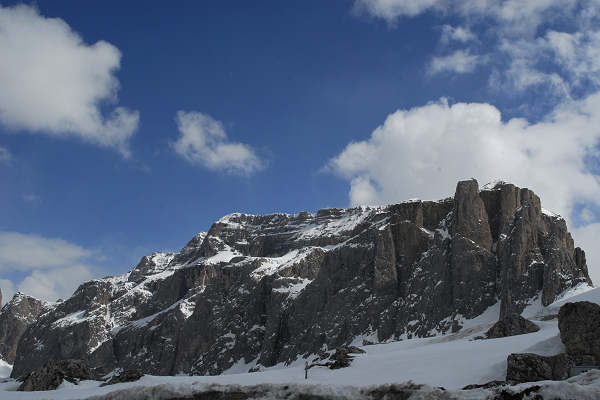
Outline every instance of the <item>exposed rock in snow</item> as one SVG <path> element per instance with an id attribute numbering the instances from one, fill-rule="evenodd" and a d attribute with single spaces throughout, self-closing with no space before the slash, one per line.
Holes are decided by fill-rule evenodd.
<path id="1" fill-rule="evenodd" d="M 55 390 L 66 380 L 72 383 L 77 383 L 81 380 L 90 380 L 92 377 L 88 366 L 82 360 L 61 360 L 59 361 L 50 361 L 43 366 L 33 371 L 23 378 L 23 381 L 17 390 L 26 392 L 37 391 L 42 391 Z"/>
<path id="2" fill-rule="evenodd" d="M 511 354 L 507 360 L 507 373 L 506 380 L 514 383 L 531 382 L 547 380 L 563 380 L 569 378 L 571 370 L 575 365 L 574 361 L 565 353 L 552 356 L 543 356 L 531 353 L 522 353 L 520 354 Z"/>
<path id="3" fill-rule="evenodd" d="M 539 327 L 537 325 L 517 314 L 511 314 L 511 315 L 500 320 L 493 325 L 486 333 L 486 338 L 497 338 L 517 335 L 530 333 L 538 331 Z"/>

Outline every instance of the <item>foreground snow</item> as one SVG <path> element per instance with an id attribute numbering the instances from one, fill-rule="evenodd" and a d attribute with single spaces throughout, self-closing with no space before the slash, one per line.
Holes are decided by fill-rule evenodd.
<path id="1" fill-rule="evenodd" d="M 9 377 L 12 370 L 12 365 L 9 364 L 3 360 L 0 359 L 0 378 L 5 378 Z"/>
<path id="2" fill-rule="evenodd" d="M 532 352 L 543 355 L 552 355 L 565 351 L 558 335 L 557 319 L 545 321 L 537 320 L 543 316 L 556 314 L 561 305 L 568 301 L 592 301 L 600 304 L 600 289 L 586 290 L 580 288 L 546 308 L 534 303 L 524 313 L 541 327 L 540 331 L 530 334 L 497 339 L 483 340 L 474 339 L 486 331 L 498 317 L 498 306 L 494 306 L 478 318 L 465 322 L 463 330 L 457 334 L 425 339 L 414 339 L 375 345 L 363 346 L 367 353 L 356 357 L 350 368 L 336 370 L 315 367 L 309 371 L 309 380 L 304 380 L 304 360 L 300 359 L 289 366 L 276 366 L 257 373 L 228 374 L 217 376 L 185 376 L 169 377 L 145 376 L 140 381 L 100 388 L 96 381 L 87 381 L 77 385 L 65 383 L 57 391 L 23 393 L 14 391 L 19 385 L 11 379 L 0 384 L 0 398 L 8 400 L 15 399 L 77 399 L 110 394 L 110 399 L 129 398 L 167 398 L 176 394 L 183 395 L 207 389 L 215 385 L 243 385 L 286 384 L 299 385 L 307 391 L 350 398 L 360 398 L 359 388 L 390 383 L 400 383 L 409 381 L 452 390 L 457 398 L 466 399 L 484 398 L 490 393 L 484 390 L 456 391 L 465 385 L 505 379 L 506 371 L 506 358 L 510 353 L 523 352 Z M 600 399 L 600 371 L 592 371 L 587 374 L 561 382 L 545 382 L 519 385 L 513 388 L 523 388 L 533 385 L 540 385 L 544 391 L 555 396 L 582 399 Z M 238 366 L 238 370 L 246 370 L 254 364 Z"/>

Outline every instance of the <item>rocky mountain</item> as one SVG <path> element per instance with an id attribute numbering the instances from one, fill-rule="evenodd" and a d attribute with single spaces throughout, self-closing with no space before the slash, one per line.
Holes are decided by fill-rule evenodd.
<path id="1" fill-rule="evenodd" d="M 259 369 L 367 337 L 379 341 L 428 336 L 460 330 L 463 320 L 473 318 L 501 300 L 503 316 L 520 313 L 527 304 L 537 298 L 546 306 L 565 290 L 584 282 L 590 284 L 584 252 L 575 246 L 563 219 L 542 209 L 540 199 L 532 191 L 501 182 L 479 189 L 476 180 L 459 181 L 454 197 L 438 201 L 411 201 L 387 206 L 320 210 L 316 213 L 257 215 L 231 214 L 214 223 L 208 232 L 196 235 L 179 253 L 156 253 L 145 257 L 129 272 L 120 276 L 95 280 L 81 284 L 72 297 L 56 305 L 30 325 L 19 340 L 12 377 L 20 376 L 53 359 L 84 359 L 98 376 L 119 369 L 141 368 L 146 374 L 167 375 L 183 373 L 218 374 L 234 366 Z"/>
<path id="2" fill-rule="evenodd" d="M 36 320 L 39 315 L 51 309 L 51 305 L 19 292 L 0 310 L 0 359 L 12 364 L 15 358 L 18 344 L 20 338 L 30 324 L 31 325 Z"/>

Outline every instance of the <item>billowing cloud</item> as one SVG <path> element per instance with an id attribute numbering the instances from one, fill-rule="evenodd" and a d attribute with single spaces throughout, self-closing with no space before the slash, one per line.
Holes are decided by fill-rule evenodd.
<path id="1" fill-rule="evenodd" d="M 178 111 L 176 121 L 180 136 L 173 144 L 174 151 L 192 164 L 199 164 L 210 169 L 236 174 L 248 175 L 264 168 L 264 163 L 249 145 L 230 141 L 221 122 L 214 119 L 208 115 L 198 112 L 192 112 Z"/>
<path id="2" fill-rule="evenodd" d="M 73 136 L 99 146 L 115 148 L 125 156 L 130 155 L 128 141 L 139 125 L 139 113 L 122 107 L 117 107 L 106 116 L 99 110 L 102 104 L 116 103 L 119 83 L 114 74 L 120 67 L 121 54 L 116 47 L 104 41 L 89 45 L 61 19 L 41 16 L 37 10 L 24 4 L 13 7 L 0 7 L 0 53 L 2 57 L 0 68 L 0 122 L 17 131 L 27 131 L 56 136 Z"/>
<path id="3" fill-rule="evenodd" d="M 428 71 L 430 74 L 434 74 L 446 72 L 455 73 L 468 73 L 472 72 L 480 65 L 486 62 L 486 58 L 479 55 L 471 54 L 469 50 L 458 50 L 446 56 L 437 56 L 433 57 L 429 66 Z"/>

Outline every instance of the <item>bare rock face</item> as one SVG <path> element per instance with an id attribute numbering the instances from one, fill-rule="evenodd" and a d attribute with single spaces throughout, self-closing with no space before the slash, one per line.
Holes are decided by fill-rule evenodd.
<path id="1" fill-rule="evenodd" d="M 72 383 L 77 383 L 81 380 L 87 380 L 92 379 L 89 367 L 81 360 L 62 360 L 58 361 L 50 361 L 43 366 L 33 371 L 23 378 L 23 383 L 19 386 L 18 391 L 42 391 L 55 389 L 66 380 Z"/>
<path id="2" fill-rule="evenodd" d="M 486 337 L 489 339 L 494 338 L 499 338 L 536 332 L 540 329 L 536 324 L 528 320 L 517 314 L 513 314 L 496 322 L 486 333 Z"/>
<path id="3" fill-rule="evenodd" d="M 32 297 L 23 294 L 19 292 L 0 310 L 0 358 L 11 364 L 14 362 L 17 350 L 18 342 L 28 326 L 35 322 L 38 316 L 42 313 L 48 311 L 49 305 Z"/>
<path id="4" fill-rule="evenodd" d="M 559 312 L 558 321 L 561 339 L 566 348 L 566 352 L 575 357 L 588 356 L 593 356 L 598 364 L 600 360 L 600 305 L 593 303 L 584 301 L 582 302 L 566 303 L 561 308 Z"/>
<path id="5" fill-rule="evenodd" d="M 517 353 L 510 354 L 507 360 L 507 373 L 506 380 L 513 383 L 532 382 L 544 380 L 563 380 L 569 378 L 571 369 L 576 365 L 567 354 L 563 353 L 553 356 L 542 356 L 531 353 Z"/>
<path id="6" fill-rule="evenodd" d="M 178 254 L 155 253 L 145 258 L 125 275 L 83 283 L 73 296 L 43 315 L 21 336 L 12 376 L 22 375 L 50 360 L 72 358 L 86 360 L 95 375 L 104 375 L 114 370 L 140 368 L 144 373 L 163 375 L 183 373 L 218 374 L 243 361 L 249 368 L 290 362 L 304 355 L 317 354 L 324 347 L 331 350 L 348 345 L 358 336 L 376 336 L 378 340 L 425 337 L 461 329 L 462 320 L 477 316 L 501 299 L 505 316 L 517 314 L 538 295 L 546 305 L 564 290 L 589 280 L 583 249 L 576 249 L 563 219 L 542 211 L 539 198 L 530 191 L 503 182 L 480 190 L 475 180 L 459 182 L 454 197 L 438 201 L 412 201 L 381 207 L 333 208 L 311 213 L 259 215 L 231 214 L 214 223 L 208 232 L 196 235 Z"/>
<path id="7" fill-rule="evenodd" d="M 492 241 L 492 237 L 490 229 L 488 214 L 484 202 L 479 194 L 479 190 L 477 181 L 473 179 L 472 180 L 462 181 L 457 184 L 454 200 L 455 204 L 454 221 L 454 233 L 462 236 L 472 241 L 487 251 L 491 251 Z"/>

